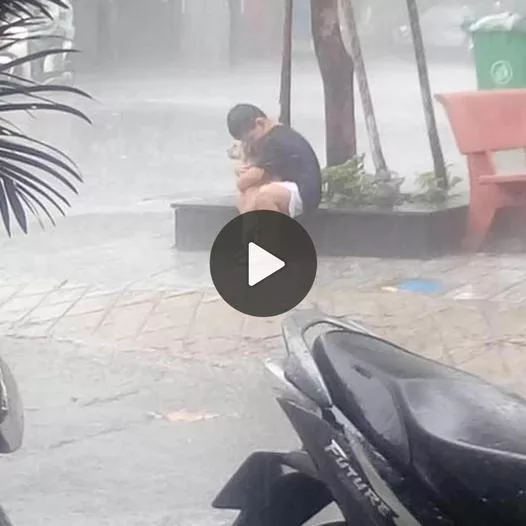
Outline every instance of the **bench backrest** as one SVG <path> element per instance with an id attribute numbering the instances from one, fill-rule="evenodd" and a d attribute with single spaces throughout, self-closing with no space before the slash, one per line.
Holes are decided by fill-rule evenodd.
<path id="1" fill-rule="evenodd" d="M 526 148 L 526 89 L 510 89 L 508 90 L 487 90 L 437 94 L 436 98 L 444 107 L 450 122 L 457 145 L 461 153 L 465 155 L 486 152 L 494 152 Z"/>

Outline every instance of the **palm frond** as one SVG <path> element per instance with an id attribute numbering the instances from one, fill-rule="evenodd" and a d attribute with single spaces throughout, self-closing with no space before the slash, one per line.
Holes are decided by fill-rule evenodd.
<path id="1" fill-rule="evenodd" d="M 21 17 L 26 17 L 45 16 L 49 18 L 50 14 L 46 4 L 53 4 L 65 8 L 69 6 L 62 0 L 2 0 L 0 4 L 0 21 L 8 20 L 12 17 L 20 18 Z"/>
<path id="2" fill-rule="evenodd" d="M 12 235 L 12 227 L 15 222 L 24 232 L 28 231 L 28 213 L 35 216 L 43 226 L 43 216 L 55 225 L 53 211 L 63 216 L 70 205 L 65 192 L 78 193 L 76 183 L 83 181 L 77 166 L 67 155 L 51 145 L 27 135 L 6 118 L 14 113 L 50 111 L 66 114 L 91 122 L 84 113 L 71 104 L 55 101 L 52 97 L 58 94 L 90 98 L 86 92 L 70 86 L 41 84 L 32 79 L 15 74 L 17 68 L 53 55 L 69 53 L 76 50 L 48 49 L 20 56 L 10 50 L 21 42 L 45 37 L 32 35 L 30 30 L 42 24 L 42 20 L 51 20 L 50 4 L 67 9 L 68 3 L 62 0 L 0 0 L 0 55 L 9 57 L 0 62 L 0 218 L 8 234 Z M 28 30 L 18 32 L 19 28 Z"/>

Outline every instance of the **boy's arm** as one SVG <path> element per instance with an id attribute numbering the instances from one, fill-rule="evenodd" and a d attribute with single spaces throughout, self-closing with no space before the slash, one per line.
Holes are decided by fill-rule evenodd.
<path id="1" fill-rule="evenodd" d="M 262 168 L 255 166 L 251 166 L 243 170 L 240 170 L 237 181 L 237 186 L 238 190 L 242 192 L 252 186 L 259 184 L 263 179 L 265 172 Z"/>

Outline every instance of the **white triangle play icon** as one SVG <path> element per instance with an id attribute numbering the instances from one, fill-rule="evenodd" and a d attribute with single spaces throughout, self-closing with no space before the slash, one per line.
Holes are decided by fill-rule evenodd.
<path id="1" fill-rule="evenodd" d="M 276 257 L 256 244 L 251 242 L 248 247 L 248 283 L 250 287 L 254 286 L 285 267 L 285 262 Z"/>

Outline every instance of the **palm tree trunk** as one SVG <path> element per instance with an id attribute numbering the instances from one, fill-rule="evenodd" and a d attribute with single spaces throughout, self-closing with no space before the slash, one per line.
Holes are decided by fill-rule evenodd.
<path id="1" fill-rule="evenodd" d="M 280 102 L 280 122 L 288 126 L 291 124 L 291 92 L 292 70 L 292 36 L 293 14 L 293 0 L 285 0 L 285 11 L 283 35 L 283 49 L 281 75 Z"/>
<path id="2" fill-rule="evenodd" d="M 346 51 L 341 34 L 338 16 L 338 0 L 311 0 L 311 21 L 314 44 L 324 88 L 326 139 L 326 157 L 328 166 L 338 166 L 357 154 L 354 93 L 354 68 L 352 59 Z"/>
<path id="3" fill-rule="evenodd" d="M 377 174 L 389 174 L 382 148 L 369 86 L 361 46 L 358 35 L 352 0 L 340 0 L 345 24 L 349 35 L 350 50 L 354 65 L 357 80 L 361 97 L 373 162 Z"/>
<path id="4" fill-rule="evenodd" d="M 418 7 L 415 0 L 406 0 L 412 35 L 416 61 L 427 130 L 433 160 L 434 172 L 437 179 L 438 186 L 443 190 L 447 190 L 448 186 L 448 178 L 442 149 L 437 127 L 431 91 L 425 52 L 421 29 Z"/>

